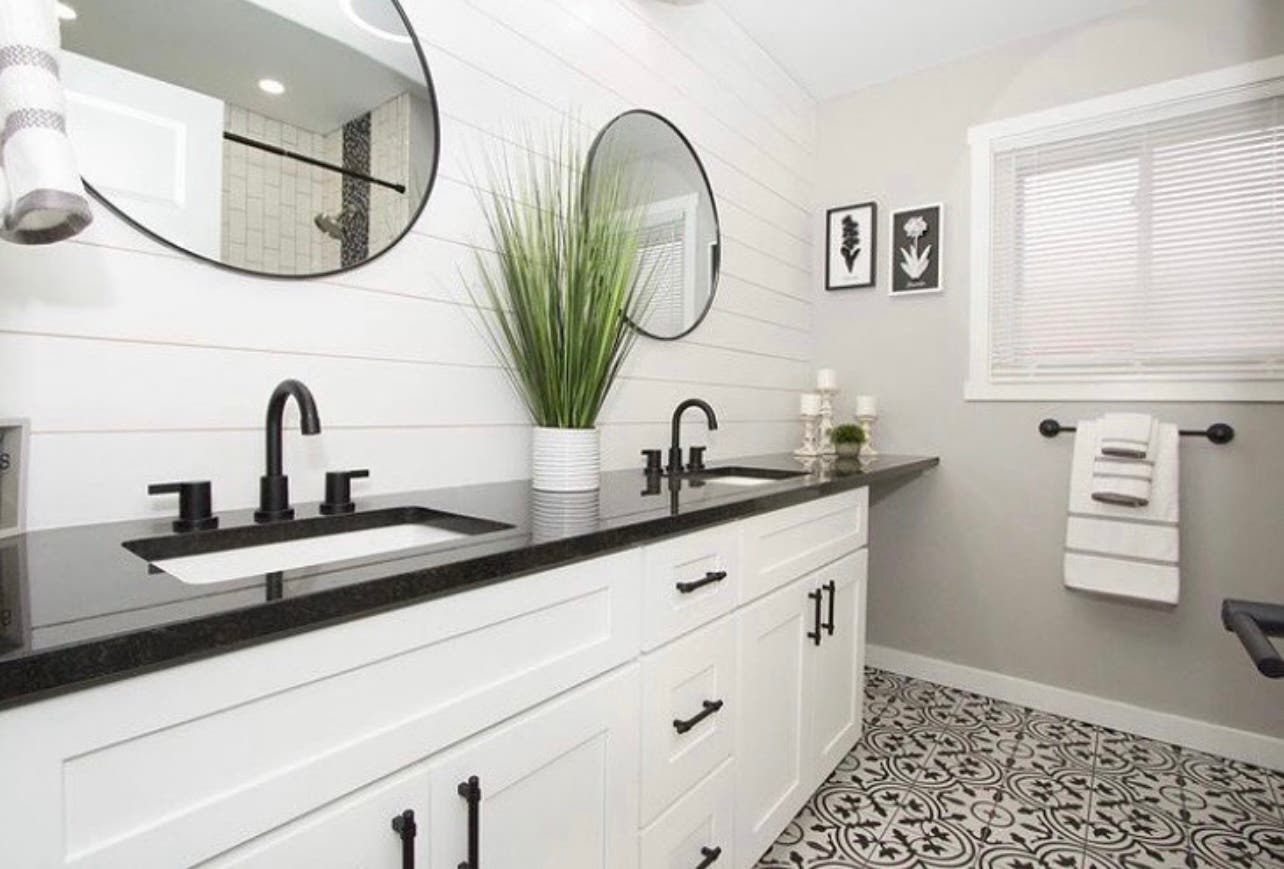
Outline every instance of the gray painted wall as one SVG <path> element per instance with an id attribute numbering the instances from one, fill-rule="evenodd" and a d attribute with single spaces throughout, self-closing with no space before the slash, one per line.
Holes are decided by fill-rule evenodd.
<path id="1" fill-rule="evenodd" d="M 1073 30 L 1022 43 L 857 93 L 821 106 L 817 201 L 818 209 L 875 198 L 880 204 L 878 289 L 819 293 L 817 364 L 837 367 L 845 389 L 839 409 L 849 415 L 856 391 L 878 394 L 883 415 L 876 432 L 878 446 L 897 452 L 940 453 L 940 469 L 883 495 L 873 513 L 869 632 L 873 643 L 1251 731 L 1284 737 L 1284 686 L 1258 678 L 1236 641 L 1221 629 L 1217 611 L 1223 596 L 1284 600 L 1284 405 L 1180 404 L 1137 406 L 1192 427 L 1226 419 L 1240 434 L 1229 448 L 1183 440 L 1182 599 L 1176 610 L 1161 610 L 1069 593 L 1060 582 L 1071 441 L 1040 438 L 1035 424 L 1046 415 L 1069 421 L 1102 413 L 1105 404 L 964 402 L 968 337 L 969 169 L 966 130 L 974 124 L 1284 52 L 1284 3 L 1277 0 L 1164 0 Z M 940 200 L 946 202 L 945 294 L 888 299 L 887 221 L 892 208 Z M 823 275 L 823 226 L 817 217 L 816 274 Z"/>

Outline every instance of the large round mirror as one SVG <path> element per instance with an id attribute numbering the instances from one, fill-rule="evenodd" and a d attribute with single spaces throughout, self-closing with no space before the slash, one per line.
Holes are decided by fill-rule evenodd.
<path id="1" fill-rule="evenodd" d="M 438 157 L 438 116 L 430 78 L 417 40 L 401 7 L 393 0 L 64 0 L 59 4 L 64 52 L 62 72 L 68 100 L 68 128 L 86 184 L 97 198 L 148 235 L 183 251 L 233 269 L 274 276 L 318 276 L 359 266 L 396 244 L 419 215 L 431 190 Z"/>
<path id="2" fill-rule="evenodd" d="M 640 267 L 651 275 L 652 295 L 642 322 L 633 324 L 645 335 L 669 341 L 692 332 L 706 316 L 716 292 L 720 268 L 720 226 L 714 198 L 705 170 L 689 141 L 670 121 L 651 111 L 634 110 L 618 116 L 599 133 L 588 158 L 589 184 L 594 171 L 609 165 L 621 165 L 636 179 L 642 195 Z"/>

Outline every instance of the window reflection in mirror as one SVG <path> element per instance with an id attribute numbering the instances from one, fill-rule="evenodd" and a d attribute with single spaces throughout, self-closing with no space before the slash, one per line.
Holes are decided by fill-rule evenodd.
<path id="1" fill-rule="evenodd" d="M 715 201 L 702 164 L 686 137 L 668 120 L 650 111 L 634 110 L 617 117 L 600 132 L 589 155 L 589 182 L 595 169 L 618 163 L 629 167 L 643 194 L 640 268 L 651 277 L 651 299 L 643 322 L 633 324 L 648 336 L 669 340 L 690 333 L 703 319 L 714 300 L 720 269 L 720 233 Z"/>
<path id="2" fill-rule="evenodd" d="M 101 200 L 146 232 L 189 253 L 234 268 L 268 275 L 297 276 L 324 274 L 357 266 L 394 245 L 419 215 L 434 179 L 438 147 L 437 112 L 428 71 L 398 3 L 386 0 L 66 0 L 76 15 L 62 20 L 63 77 L 68 97 L 68 126 L 86 182 Z"/>

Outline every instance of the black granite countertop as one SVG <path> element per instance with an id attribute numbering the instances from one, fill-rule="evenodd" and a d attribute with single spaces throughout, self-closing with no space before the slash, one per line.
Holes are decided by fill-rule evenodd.
<path id="1" fill-rule="evenodd" d="M 357 499 L 358 515 L 376 509 L 415 506 L 487 520 L 494 530 L 434 546 L 322 566 L 206 585 L 189 585 L 154 567 L 122 543 L 173 535 L 168 520 L 150 519 L 34 532 L 0 541 L 0 708 L 22 703 L 505 580 L 669 536 L 924 471 L 938 464 L 937 458 L 884 455 L 865 465 L 849 460 L 814 462 L 804 475 L 751 487 L 686 480 L 675 486 L 667 479 L 650 482 L 640 470 L 605 473 L 597 492 L 564 494 L 535 492 L 526 480 L 464 486 Z M 768 455 L 720 463 L 799 472 L 805 467 L 791 455 Z M 253 525 L 252 510 L 220 513 L 223 530 Z M 299 517 L 316 516 L 316 504 L 297 505 Z"/>

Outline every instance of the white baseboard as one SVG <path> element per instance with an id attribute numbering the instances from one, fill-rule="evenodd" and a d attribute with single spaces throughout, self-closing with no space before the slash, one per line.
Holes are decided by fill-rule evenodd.
<path id="1" fill-rule="evenodd" d="M 867 664 L 872 667 L 961 689 L 1032 708 L 1250 763 L 1284 772 L 1284 739 L 1269 736 L 1166 713 L 985 670 L 871 644 L 867 648 Z"/>

